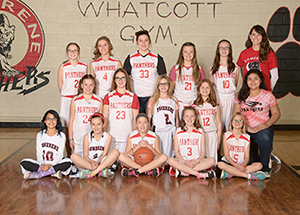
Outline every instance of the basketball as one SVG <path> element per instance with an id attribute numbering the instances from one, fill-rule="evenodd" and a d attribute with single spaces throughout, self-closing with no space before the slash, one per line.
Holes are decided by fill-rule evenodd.
<path id="1" fill-rule="evenodd" d="M 137 149 L 134 155 L 135 162 L 141 166 L 143 166 L 151 162 L 152 160 L 153 162 L 154 157 L 153 153 L 149 148 L 145 147 L 139 147 L 141 148 Z"/>

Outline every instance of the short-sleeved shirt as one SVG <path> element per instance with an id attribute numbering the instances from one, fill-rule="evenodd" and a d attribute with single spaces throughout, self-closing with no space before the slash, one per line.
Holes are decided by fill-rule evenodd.
<path id="1" fill-rule="evenodd" d="M 236 163 L 241 164 L 245 163 L 244 162 L 245 153 L 249 145 L 250 141 L 250 135 L 246 134 L 241 134 L 239 138 L 237 140 L 235 137 L 233 133 L 229 131 L 224 134 L 228 144 L 229 154 L 230 158 Z M 224 155 L 222 158 L 222 160 L 228 162 L 225 157 Z"/>
<path id="2" fill-rule="evenodd" d="M 196 85 L 192 75 L 193 73 L 193 68 L 192 66 L 188 67 L 184 66 L 182 68 L 181 74 L 179 77 L 179 65 L 175 65 L 171 70 L 169 76 L 170 79 L 175 82 L 174 94 L 173 94 L 178 100 L 184 104 L 188 104 L 192 101 L 196 99 L 197 95 L 197 85 Z M 199 65 L 200 76 L 200 80 L 204 79 L 205 78 L 205 74 L 203 68 Z"/>
<path id="3" fill-rule="evenodd" d="M 98 91 L 97 95 L 101 97 L 103 99 L 106 94 L 109 93 L 110 89 L 111 89 L 111 85 L 114 73 L 117 70 L 118 66 L 118 59 L 111 56 L 110 56 L 108 60 L 105 61 L 100 57 L 92 62 L 92 66 L 94 70 L 98 84 Z"/>
<path id="4" fill-rule="evenodd" d="M 126 59 L 124 63 L 124 68 L 130 76 L 131 80 L 131 86 L 135 94 L 139 97 L 151 97 L 154 92 L 156 81 L 159 75 L 166 74 L 165 64 L 162 57 L 156 53 L 151 51 L 144 56 L 142 56 L 138 51 L 129 55 Z"/>
<path id="5" fill-rule="evenodd" d="M 109 114 L 108 118 L 109 120 L 108 127 L 108 131 L 111 135 L 114 141 L 126 142 L 128 136 L 132 130 L 133 118 L 132 109 L 139 109 L 139 104 L 137 96 L 133 93 L 127 90 L 124 94 L 120 94 L 116 89 L 106 95 L 104 99 L 103 104 L 109 106 Z"/>
<path id="6" fill-rule="evenodd" d="M 264 77 L 267 88 L 271 91 L 270 70 L 271 70 L 278 67 L 277 59 L 275 53 L 272 51 L 270 51 L 267 58 L 264 62 L 260 62 L 259 57 L 259 50 L 257 51 L 253 50 L 252 46 L 242 51 L 240 55 L 238 60 L 237 65 L 243 68 L 244 72 L 243 73 L 243 78 L 250 69 L 257 69 L 261 71 Z"/>
<path id="7" fill-rule="evenodd" d="M 269 119 L 269 112 L 270 108 L 276 105 L 277 101 L 275 97 L 271 91 L 269 91 L 261 89 L 261 93 L 254 97 L 250 97 L 250 96 L 244 101 L 246 102 L 240 102 L 236 96 L 235 103 L 240 103 L 241 107 L 241 108 L 240 112 L 244 115 L 246 124 L 247 124 L 251 127 L 255 127 L 259 125 L 268 121 Z"/>
<path id="8" fill-rule="evenodd" d="M 197 129 L 193 129 L 191 133 L 188 133 L 187 131 L 180 129 L 182 128 L 177 128 L 176 133 L 177 135 L 179 148 L 179 152 L 183 159 L 188 160 L 194 159 L 198 159 L 200 156 L 202 152 L 201 151 L 201 140 L 203 133 L 202 129 L 201 128 Z"/>

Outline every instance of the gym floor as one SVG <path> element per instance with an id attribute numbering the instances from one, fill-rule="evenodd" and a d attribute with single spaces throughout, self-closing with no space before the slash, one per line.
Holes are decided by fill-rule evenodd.
<path id="1" fill-rule="evenodd" d="M 170 177 L 166 170 L 159 178 L 142 175 L 138 178 L 122 178 L 119 170 L 107 179 L 101 178 L 86 180 L 74 179 L 64 176 L 62 180 L 51 177 L 47 177 L 39 180 L 24 180 L 19 165 L 20 160 L 24 158 L 35 158 L 35 139 L 38 128 L 0 128 L 0 204 L 1 214 L 127 214 L 300 214 L 300 136 L 299 131 L 275 131 L 274 148 L 273 152 L 283 160 L 281 166 L 273 163 L 272 174 L 271 178 L 263 181 L 249 181 L 245 179 L 237 178 L 222 180 L 218 179 L 198 180 L 194 177 L 180 178 Z"/>

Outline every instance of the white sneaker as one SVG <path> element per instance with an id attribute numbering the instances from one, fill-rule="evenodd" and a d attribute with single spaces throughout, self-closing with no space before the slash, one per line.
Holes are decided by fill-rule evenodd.
<path id="1" fill-rule="evenodd" d="M 55 173 L 50 176 L 53 176 L 59 179 L 62 179 L 62 174 L 60 170 Z"/>
<path id="2" fill-rule="evenodd" d="M 281 161 L 275 154 L 271 153 L 271 160 L 277 163 L 278 165 L 281 164 Z"/>
<path id="3" fill-rule="evenodd" d="M 271 172 L 264 172 L 264 173 L 266 177 L 266 178 L 270 178 L 271 176 Z"/>
<path id="4" fill-rule="evenodd" d="M 82 171 L 77 171 L 77 172 L 69 175 L 69 178 L 79 178 L 80 176 L 80 172 Z"/>

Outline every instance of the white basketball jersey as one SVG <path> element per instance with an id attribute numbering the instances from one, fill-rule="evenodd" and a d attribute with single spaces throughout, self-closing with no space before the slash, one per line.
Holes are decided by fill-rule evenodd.
<path id="1" fill-rule="evenodd" d="M 89 101 L 86 100 L 82 94 L 79 95 L 75 97 L 74 96 L 75 108 L 75 116 L 73 126 L 73 136 L 75 144 L 79 144 L 83 145 L 83 141 L 84 135 L 90 132 L 91 130 L 90 121 L 89 121 L 92 114 L 96 112 L 99 112 L 99 108 L 102 101 L 97 95 L 93 94 L 93 95 Z"/>
<path id="2" fill-rule="evenodd" d="M 134 131 L 130 133 L 131 147 L 133 148 L 137 146 L 141 140 L 145 140 L 154 148 L 155 148 L 155 144 L 156 134 L 153 132 L 149 130 L 148 131 L 146 135 L 142 138 L 137 130 Z"/>
<path id="3" fill-rule="evenodd" d="M 192 106 L 196 109 L 200 123 L 205 133 L 214 132 L 216 132 L 218 128 L 217 125 L 216 117 L 217 111 L 218 106 L 213 107 L 210 103 L 205 103 L 201 106 L 198 106 L 194 104 Z"/>
<path id="4" fill-rule="evenodd" d="M 118 59 L 111 56 L 107 61 L 104 61 L 100 56 L 98 59 L 92 62 L 92 66 L 94 70 L 96 77 L 98 85 L 98 90 L 97 95 L 101 98 L 103 99 L 106 94 L 109 93 L 110 89 L 111 89 L 111 85 L 114 73 L 117 70 L 118 66 Z"/>
<path id="5" fill-rule="evenodd" d="M 132 106 L 134 97 L 134 93 L 127 91 L 123 94 L 118 93 L 115 89 L 114 91 L 113 91 L 106 95 L 108 97 L 109 105 L 109 121 L 108 132 L 111 134 L 115 141 L 126 142 L 127 140 L 128 135 L 132 132 L 133 116 L 132 111 Z"/>
<path id="6" fill-rule="evenodd" d="M 176 132 L 177 134 L 179 149 L 180 154 L 185 160 L 198 159 L 200 156 L 202 152 L 201 151 L 201 140 L 203 133 L 202 129 L 201 128 L 197 129 L 193 129 L 191 133 L 188 133 L 188 132 L 181 129 L 182 128 L 177 128 Z"/>
<path id="7" fill-rule="evenodd" d="M 228 73 L 228 68 L 221 65 L 219 66 L 219 70 L 213 75 L 216 92 L 219 95 L 230 95 L 235 94 L 236 91 L 235 80 L 237 68 L 237 66 L 236 66 L 234 71 L 230 73 L 230 76 Z"/>
<path id="8" fill-rule="evenodd" d="M 91 132 L 88 133 L 89 143 L 89 158 L 95 161 L 98 161 L 103 152 L 107 141 L 108 133 L 106 132 L 104 132 L 100 140 L 98 142 L 93 136 L 91 139 Z"/>
<path id="9" fill-rule="evenodd" d="M 53 164 L 52 162 L 58 154 L 58 151 L 63 151 L 65 146 L 65 142 L 61 140 L 65 139 L 65 134 L 62 132 L 61 131 L 59 135 L 58 132 L 56 135 L 52 136 L 48 136 L 47 132 L 46 134 L 46 129 L 43 129 L 45 130 L 39 132 L 37 135 L 37 140 L 41 140 L 41 141 L 36 143 L 40 145 L 36 147 L 42 150 L 40 153 L 37 149 L 37 158 L 39 162 L 40 158 L 38 158 L 39 154 L 41 154 L 42 155 L 43 163 L 48 164 Z"/>
<path id="10" fill-rule="evenodd" d="M 228 145 L 229 151 L 229 155 L 230 157 L 235 163 L 242 164 L 244 163 L 244 158 L 246 150 L 249 145 L 250 141 L 250 136 L 247 134 L 240 134 L 242 135 L 238 138 L 240 139 L 236 139 L 233 133 L 229 131 L 225 133 L 225 135 Z M 224 156 L 222 159 L 223 160 L 227 162 L 228 162 Z"/>
<path id="11" fill-rule="evenodd" d="M 178 64 L 177 66 L 176 64 L 176 81 L 174 91 L 174 96 L 180 101 L 184 104 L 188 104 L 192 101 L 196 99 L 197 95 L 197 87 L 194 82 L 192 74 L 193 72 L 193 68 L 192 66 L 187 68 L 188 67 L 183 66 L 182 69 L 181 75 L 179 76 Z M 199 64 L 199 70 L 201 70 L 201 66 Z"/>
<path id="12" fill-rule="evenodd" d="M 85 63 L 79 61 L 76 66 L 74 66 L 69 62 L 66 63 L 62 65 L 63 71 L 63 84 L 61 92 L 62 97 L 63 96 L 74 96 L 77 94 L 78 90 L 77 87 L 78 89 L 79 80 L 86 74 L 87 66 Z"/>
<path id="13" fill-rule="evenodd" d="M 175 116 L 176 104 L 174 100 L 170 98 L 166 100 L 159 98 L 157 102 L 154 107 L 153 117 L 152 118 L 152 122 L 155 127 L 155 131 L 168 131 L 172 129 L 175 125 Z"/>
<path id="14" fill-rule="evenodd" d="M 155 88 L 156 81 L 158 77 L 159 76 L 157 72 L 158 58 L 158 54 L 151 51 L 144 57 L 137 52 L 131 54 L 130 57 L 130 63 L 132 67 L 131 74 L 131 85 L 134 91 L 138 97 L 148 97 L 152 96 L 153 93 Z"/>

